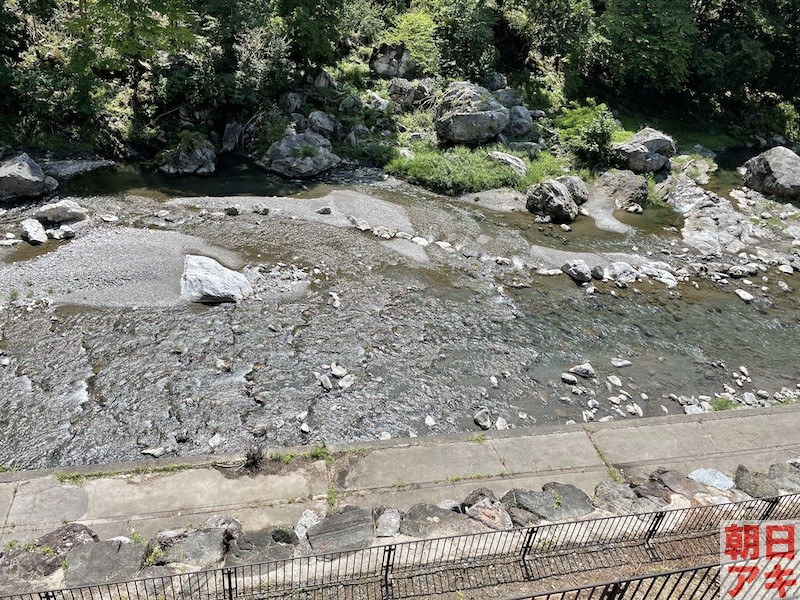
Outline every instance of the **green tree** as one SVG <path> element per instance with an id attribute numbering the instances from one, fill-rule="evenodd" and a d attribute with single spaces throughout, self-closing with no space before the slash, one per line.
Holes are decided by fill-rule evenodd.
<path id="1" fill-rule="evenodd" d="M 291 45 L 291 59 L 307 68 L 324 66 L 330 64 L 334 61 L 342 36 L 338 28 L 341 16 L 341 2 L 337 0 L 276 0 L 276 14 L 284 20 Z"/>

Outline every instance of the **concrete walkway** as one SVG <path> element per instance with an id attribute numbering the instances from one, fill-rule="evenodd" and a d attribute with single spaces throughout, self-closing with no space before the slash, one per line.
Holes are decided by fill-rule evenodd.
<path id="1" fill-rule="evenodd" d="M 83 479 L 42 471 L 0 474 L 0 546 L 9 540 L 28 541 L 69 521 L 83 522 L 105 538 L 137 532 L 148 537 L 163 529 L 201 524 L 214 514 L 234 514 L 249 532 L 272 526 L 293 525 L 304 509 L 326 510 L 329 505 L 392 506 L 403 510 L 418 502 L 437 502 L 446 498 L 461 499 L 476 487 L 489 486 L 498 496 L 515 487 L 538 489 L 548 481 L 572 483 L 591 494 L 598 482 L 608 479 L 611 466 L 629 478 L 644 477 L 661 465 L 686 472 L 701 467 L 714 467 L 732 475 L 739 463 L 753 470 L 763 470 L 773 463 L 800 457 L 800 407 L 783 407 L 692 416 L 678 416 L 559 427 L 555 429 L 518 429 L 501 433 L 408 439 L 349 446 L 330 446 L 327 460 L 297 459 L 288 464 L 272 459 L 259 475 L 240 475 L 236 469 L 214 466 L 212 462 L 237 458 L 220 456 L 147 462 L 151 472 L 136 471 L 136 465 L 109 465 L 80 469 Z"/>

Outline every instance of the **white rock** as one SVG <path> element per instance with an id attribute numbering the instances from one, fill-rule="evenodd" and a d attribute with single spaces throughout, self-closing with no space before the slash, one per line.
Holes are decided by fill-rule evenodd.
<path id="1" fill-rule="evenodd" d="M 617 368 L 623 368 L 631 366 L 633 362 L 620 358 L 616 357 L 611 360 L 612 365 Z"/>
<path id="2" fill-rule="evenodd" d="M 348 373 L 347 369 L 333 362 L 330 366 L 332 375 L 338 378 L 344 378 Z"/>
<path id="3" fill-rule="evenodd" d="M 38 220 L 34 219 L 25 219 L 20 224 L 22 231 L 22 238 L 33 245 L 38 245 L 47 242 L 48 238 L 44 228 Z"/>
<path id="4" fill-rule="evenodd" d="M 495 423 L 495 425 L 496 429 L 500 431 L 507 430 L 510 428 L 506 419 L 502 417 L 498 417 L 498 418 Z"/>
<path id="5" fill-rule="evenodd" d="M 215 433 L 208 441 L 208 445 L 211 449 L 215 449 L 223 443 L 224 439 L 219 433 Z"/>
<path id="6" fill-rule="evenodd" d="M 435 426 L 436 425 L 436 421 L 435 420 L 432 416 L 428 415 L 427 415 L 424 422 L 427 427 L 431 428 Z"/>
<path id="7" fill-rule="evenodd" d="M 34 213 L 34 218 L 41 220 L 45 220 L 54 223 L 59 223 L 67 221 L 78 221 L 86 219 L 88 215 L 88 211 L 73 200 L 62 200 L 57 202 L 45 205 L 40 208 Z"/>
<path id="8" fill-rule="evenodd" d="M 141 451 L 141 454 L 155 458 L 158 458 L 162 456 L 166 453 L 166 449 L 163 447 L 152 448 L 146 449 Z"/>
<path id="9" fill-rule="evenodd" d="M 251 295 L 253 291 L 249 282 L 245 276 L 223 266 L 213 259 L 204 256 L 186 255 L 184 262 L 184 271 L 181 281 L 181 295 L 189 301 L 203 303 L 237 302 Z"/>
<path id="10" fill-rule="evenodd" d="M 735 289 L 735 293 L 740 299 L 746 303 L 750 303 L 756 300 L 754 296 L 748 292 L 741 289 Z"/>
<path id="11" fill-rule="evenodd" d="M 414 243 L 422 247 L 425 247 L 429 245 L 429 241 L 424 238 L 420 237 L 414 237 L 410 240 Z"/>
<path id="12" fill-rule="evenodd" d="M 354 375 L 348 374 L 343 377 L 343 378 L 339 380 L 338 385 L 340 389 L 346 390 L 350 388 L 354 384 L 356 379 Z"/>
<path id="13" fill-rule="evenodd" d="M 607 378 L 608 382 L 612 384 L 613 386 L 618 387 L 622 387 L 622 384 L 623 385 L 621 380 L 618 376 L 614 375 L 609 375 Z"/>

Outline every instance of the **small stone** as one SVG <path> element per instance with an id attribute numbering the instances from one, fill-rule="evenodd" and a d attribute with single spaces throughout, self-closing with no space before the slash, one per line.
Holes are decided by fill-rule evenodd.
<path id="1" fill-rule="evenodd" d="M 746 377 L 749 377 L 749 370 L 744 366 L 740 366 L 739 368 L 739 372 Z"/>
<path id="2" fill-rule="evenodd" d="M 319 383 L 325 390 L 329 391 L 333 389 L 333 387 L 332 383 L 330 379 L 327 375 L 324 374 L 319 377 Z"/>
<path id="3" fill-rule="evenodd" d="M 502 417 L 500 417 L 496 420 L 495 424 L 495 428 L 499 431 L 502 431 L 507 430 L 510 428 L 506 419 Z"/>
<path id="4" fill-rule="evenodd" d="M 618 376 L 614 375 L 610 375 L 607 377 L 607 381 L 612 385 L 616 387 L 622 387 L 622 384 L 623 385 L 621 380 Z"/>
<path id="5" fill-rule="evenodd" d="M 392 437 L 390 433 L 385 431 L 380 433 L 379 438 L 382 441 L 386 441 L 391 439 Z"/>
<path id="6" fill-rule="evenodd" d="M 303 422 L 300 427 L 300 429 L 301 433 L 306 434 L 310 433 L 310 427 L 307 422 Z"/>
<path id="7" fill-rule="evenodd" d="M 10 359 L 7 357 L 2 357 L 4 358 L 0 359 L 0 366 L 6 367 L 10 366 Z"/>
<path id="8" fill-rule="evenodd" d="M 424 238 L 416 236 L 418 237 L 412 237 L 411 241 L 416 244 L 422 247 L 425 247 L 429 245 L 429 241 Z"/>
<path id="9" fill-rule="evenodd" d="M 354 375 L 348 374 L 343 377 L 343 378 L 339 380 L 338 385 L 340 389 L 346 390 L 350 388 L 354 384 L 356 379 Z"/>
<path id="10" fill-rule="evenodd" d="M 270 208 L 266 206 L 262 205 L 256 205 L 253 209 L 253 213 L 263 216 L 268 216 L 270 213 Z"/>
<path id="11" fill-rule="evenodd" d="M 578 380 L 576 376 L 570 373 L 562 373 L 561 378 L 562 382 L 568 385 L 578 385 Z"/>
<path id="12" fill-rule="evenodd" d="M 582 364 L 574 366 L 568 371 L 585 379 L 593 379 L 596 375 L 595 371 L 592 365 L 588 362 Z"/>
<path id="13" fill-rule="evenodd" d="M 491 416 L 488 408 L 483 407 L 473 417 L 475 424 L 482 428 L 483 430 L 487 430 L 491 428 L 492 424 Z"/>
<path id="14" fill-rule="evenodd" d="M 101 214 L 97 217 L 104 222 L 109 223 L 115 223 L 119 221 L 119 217 L 115 215 L 107 214 Z"/>
<path id="15" fill-rule="evenodd" d="M 740 299 L 746 303 L 750 303 L 756 300 L 754 296 L 748 292 L 737 288 L 734 292 Z"/>
<path id="16" fill-rule="evenodd" d="M 331 363 L 330 367 L 332 375 L 338 378 L 344 378 L 348 373 L 347 369 L 335 363 Z"/>
<path id="17" fill-rule="evenodd" d="M 225 214 L 228 216 L 239 216 L 241 213 L 239 207 L 235 206 L 229 206 L 224 209 Z"/>
<path id="18" fill-rule="evenodd" d="M 150 456 L 154 458 L 159 458 L 166 453 L 166 449 L 163 447 L 159 447 L 155 448 L 151 448 L 140 451 L 142 455 Z"/>
<path id="19" fill-rule="evenodd" d="M 295 416 L 298 422 L 304 422 L 308 416 L 308 411 L 303 411 Z"/>
<path id="20" fill-rule="evenodd" d="M 614 367 L 619 368 L 623 368 L 627 367 L 632 366 L 632 362 L 621 358 L 612 358 L 611 362 Z"/>
<path id="21" fill-rule="evenodd" d="M 493 388 L 498 388 L 499 384 L 498 380 L 496 376 L 491 376 L 490 379 L 490 383 Z"/>
<path id="22" fill-rule="evenodd" d="M 218 358 L 215 365 L 218 370 L 224 372 L 231 372 L 231 367 L 230 362 L 222 358 Z"/>
<path id="23" fill-rule="evenodd" d="M 219 433 L 215 433 L 208 441 L 208 445 L 211 449 L 215 449 L 223 443 L 224 439 Z"/>
<path id="24" fill-rule="evenodd" d="M 427 415 L 424 422 L 427 427 L 432 428 L 436 425 L 436 421 L 435 420 L 432 416 L 428 415 Z"/>
<path id="25" fill-rule="evenodd" d="M 332 214 L 332 208 L 328 206 L 324 206 L 319 208 L 316 212 L 321 215 L 328 215 Z"/>
<path id="26" fill-rule="evenodd" d="M 570 232 L 573 230 L 572 229 L 569 224 L 563 223 L 561 224 L 560 225 L 560 229 L 565 232 Z"/>

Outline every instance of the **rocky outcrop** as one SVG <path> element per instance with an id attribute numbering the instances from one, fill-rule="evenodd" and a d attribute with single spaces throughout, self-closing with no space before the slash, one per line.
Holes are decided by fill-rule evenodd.
<path id="1" fill-rule="evenodd" d="M 436 108 L 435 127 L 439 140 L 445 143 L 478 144 L 493 140 L 509 123 L 509 110 L 497 101 L 487 89 L 470 82 L 452 82 Z"/>
<path id="2" fill-rule="evenodd" d="M 757 191 L 789 199 L 800 199 L 800 156 L 785 147 L 775 147 L 751 159 L 744 164 L 744 183 L 749 187 Z"/>
<path id="3" fill-rule="evenodd" d="M 184 271 L 181 281 L 181 296 L 192 302 L 209 303 L 238 302 L 252 294 L 252 287 L 245 276 L 221 265 L 216 261 L 208 257 L 192 255 L 186 255 L 184 265 Z"/>
<path id="4" fill-rule="evenodd" d="M 56 180 L 45 175 L 41 167 L 25 153 L 23 153 L 0 164 L 0 200 L 18 197 L 36 197 L 55 190 L 58 185 Z"/>
<path id="5" fill-rule="evenodd" d="M 635 206 L 640 206 L 646 201 L 648 193 L 647 181 L 644 177 L 629 170 L 611 170 L 602 174 L 595 183 L 596 189 L 613 200 L 617 208 L 624 210 Z"/>
<path id="6" fill-rule="evenodd" d="M 563 184 L 568 190 L 575 204 L 579 206 L 585 203 L 589 200 L 589 191 L 585 182 L 578 176 L 570 175 L 572 176 L 564 176 L 556 178 L 556 181 Z"/>
<path id="7" fill-rule="evenodd" d="M 89 160 L 77 159 L 75 160 L 54 160 L 42 161 L 41 165 L 45 174 L 59 180 L 65 180 L 86 173 L 113 166 L 117 163 L 111 160 Z"/>
<path id="8" fill-rule="evenodd" d="M 416 91 L 414 85 L 406 79 L 402 78 L 393 78 L 388 89 L 388 94 L 397 107 L 402 111 L 407 111 L 412 109 L 414 105 L 416 95 Z"/>
<path id="9" fill-rule="evenodd" d="M 266 168 L 285 177 L 294 178 L 308 178 L 317 176 L 338 165 L 342 160 L 331 151 L 331 142 L 322 136 L 312 131 L 306 131 L 302 133 L 289 132 L 280 140 L 272 144 L 262 161 Z"/>
<path id="10" fill-rule="evenodd" d="M 512 137 L 521 137 L 526 136 L 531 132 L 533 125 L 533 119 L 529 110 L 524 106 L 519 105 L 509 108 L 509 123 L 503 131 L 503 133 Z"/>
<path id="11" fill-rule="evenodd" d="M 135 578 L 143 565 L 147 549 L 146 545 L 138 543 L 133 543 L 130 539 L 122 538 L 95 543 L 85 544 L 68 552 L 66 556 L 66 574 L 65 583 L 67 587 L 78 587 L 130 580 Z"/>
<path id="12" fill-rule="evenodd" d="M 370 61 L 370 68 L 375 75 L 381 78 L 385 78 L 404 77 L 412 72 L 416 68 L 416 64 L 409 51 L 404 44 L 392 45 L 383 43 L 374 51 Z"/>
<path id="13" fill-rule="evenodd" d="M 159 158 L 159 170 L 165 174 L 178 176 L 191 175 L 210 175 L 214 173 L 216 166 L 216 154 L 212 144 L 206 140 L 203 142 L 184 144 L 175 149 L 162 153 Z"/>
<path id="14" fill-rule="evenodd" d="M 578 217 L 579 210 L 567 186 L 560 182 L 552 179 L 531 186 L 527 191 L 526 209 L 530 212 L 548 217 L 554 222 L 563 223 L 571 223 Z"/>
<path id="15" fill-rule="evenodd" d="M 641 173 L 654 172 L 669 168 L 669 158 L 677 153 L 674 139 L 658 131 L 650 128 L 646 128 L 636 133 L 630 141 L 619 143 L 612 145 L 612 150 L 624 166 L 635 173 Z"/>

